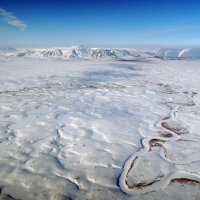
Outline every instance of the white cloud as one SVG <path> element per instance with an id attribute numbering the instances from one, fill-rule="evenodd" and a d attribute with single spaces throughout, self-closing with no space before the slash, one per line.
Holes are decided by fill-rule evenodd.
<path id="1" fill-rule="evenodd" d="M 180 32 L 193 30 L 200 29 L 200 25 L 190 25 L 188 26 L 183 26 L 179 27 L 181 26 L 171 28 L 156 30 L 151 32 L 147 32 L 143 35 L 156 35 L 168 33 Z"/>
<path id="2" fill-rule="evenodd" d="M 26 29 L 27 25 L 17 17 L 13 15 L 13 13 L 7 11 L 1 8 L 0 9 L 0 21 L 1 21 L 10 25 L 16 27 L 22 31 L 24 31 Z"/>

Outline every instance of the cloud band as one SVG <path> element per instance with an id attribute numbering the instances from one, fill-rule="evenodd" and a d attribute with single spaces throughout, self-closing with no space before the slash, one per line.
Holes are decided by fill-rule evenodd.
<path id="1" fill-rule="evenodd" d="M 0 21 L 1 21 L 17 28 L 22 31 L 24 31 L 26 29 L 27 25 L 17 17 L 13 15 L 13 13 L 7 11 L 1 8 L 0 9 Z"/>

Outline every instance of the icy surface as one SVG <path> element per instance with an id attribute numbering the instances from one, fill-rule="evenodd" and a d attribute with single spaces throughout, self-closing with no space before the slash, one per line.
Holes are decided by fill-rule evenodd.
<path id="1" fill-rule="evenodd" d="M 75 61 L 45 60 L 18 58 L 9 59 L 2 57 L 0 65 L 0 199 L 20 199 L 24 200 L 41 199 L 100 199 L 104 200 L 115 199 L 142 199 L 146 200 L 173 199 L 197 199 L 200 195 L 200 127 L 199 123 L 200 117 L 200 61 L 165 61 L 153 59 L 130 62 L 118 61 Z M 59 55 L 59 51 L 54 53 Z"/>

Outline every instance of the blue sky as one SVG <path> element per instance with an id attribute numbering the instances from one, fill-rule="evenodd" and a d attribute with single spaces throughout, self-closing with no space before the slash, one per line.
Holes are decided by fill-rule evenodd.
<path id="1" fill-rule="evenodd" d="M 151 46 L 155 45 L 160 46 L 200 46 L 200 0 L 170 0 L 166 1 L 162 0 L 136 0 L 138 1 L 130 0 L 84 0 L 34 0 L 1 0 L 0 5 L 0 46 L 28 47 L 42 47 L 65 46 L 77 45 L 98 46 L 122 46 L 126 47 L 143 46 L 147 45 Z"/>

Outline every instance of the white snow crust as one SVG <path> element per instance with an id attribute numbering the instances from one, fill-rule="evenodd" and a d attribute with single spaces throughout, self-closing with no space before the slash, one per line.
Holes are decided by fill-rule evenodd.
<path id="1" fill-rule="evenodd" d="M 97 199 L 108 200 L 112 199 L 157 200 L 183 199 L 196 200 L 200 195 L 200 86 L 200 60 L 162 60 L 146 56 L 142 53 L 141 57 L 133 60 L 98 60 L 94 59 L 84 60 L 31 59 L 27 56 L 12 56 L 22 52 L 18 50 L 13 50 L 5 57 L 5 51 L 1 54 L 0 67 L 0 199 L 44 200 L 83 199 Z M 51 56 L 59 56 L 61 51 L 51 51 Z M 187 50 L 178 53 L 177 55 L 189 55 Z M 88 56 L 89 49 L 78 54 Z M 39 50 L 37 55 L 42 55 Z M 92 50 L 98 53 L 98 49 Z"/>

